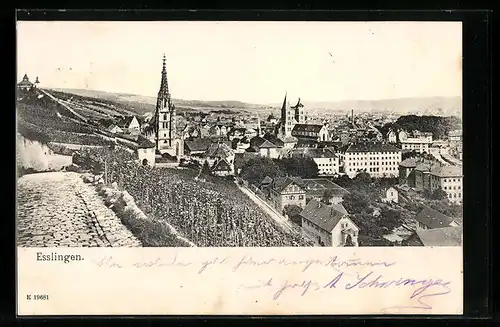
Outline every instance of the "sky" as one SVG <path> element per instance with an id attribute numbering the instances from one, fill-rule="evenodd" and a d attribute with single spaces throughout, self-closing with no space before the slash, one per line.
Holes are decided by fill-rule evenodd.
<path id="1" fill-rule="evenodd" d="M 462 96 L 462 22 L 181 22 L 88 22 L 20 21 L 17 26 L 17 77 L 19 82 L 26 72 L 32 81 L 37 75 L 43 88 L 75 88 L 153 96 L 158 92 L 161 77 L 162 55 L 166 55 L 169 86 L 172 97 L 190 100 L 236 100 L 254 103 L 280 103 L 286 91 L 291 98 L 300 97 L 305 101 L 373 100 L 393 98 L 439 96 Z"/>

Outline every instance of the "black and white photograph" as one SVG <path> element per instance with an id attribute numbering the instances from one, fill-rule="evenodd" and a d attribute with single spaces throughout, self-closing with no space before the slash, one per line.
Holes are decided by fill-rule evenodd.
<path id="1" fill-rule="evenodd" d="M 293 22 L 17 22 L 17 243 L 19 247 L 321 247 L 462 246 L 462 43 L 460 23 L 420 22 Z"/>
<path id="2" fill-rule="evenodd" d="M 463 275 L 462 22 L 384 21 L 123 21 L 19 20 L 17 24 L 16 137 L 16 240 L 18 313 L 22 315 L 182 315 L 463 314 Z"/>

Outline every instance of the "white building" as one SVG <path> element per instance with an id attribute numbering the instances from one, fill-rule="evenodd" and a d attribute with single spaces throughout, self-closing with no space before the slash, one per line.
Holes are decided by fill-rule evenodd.
<path id="1" fill-rule="evenodd" d="M 265 139 L 261 137 L 257 136 L 250 140 L 250 147 L 254 152 L 258 152 L 262 157 L 266 157 L 274 159 L 280 158 L 282 154 L 281 150 L 283 146 L 277 145 L 269 140 Z"/>
<path id="2" fill-rule="evenodd" d="M 334 149 L 325 147 L 326 148 L 319 148 L 303 147 L 301 148 L 297 148 L 289 149 L 284 156 L 289 157 L 307 157 L 312 158 L 318 167 L 318 174 L 321 176 L 331 176 L 339 174 L 340 168 L 340 157 L 336 154 Z"/>
<path id="3" fill-rule="evenodd" d="M 381 202 L 389 203 L 391 202 L 398 203 L 398 192 L 394 187 L 390 187 L 383 193 L 385 193 L 381 200 L 383 201 Z"/>
<path id="4" fill-rule="evenodd" d="M 403 150 L 415 151 L 421 153 L 429 153 L 429 149 L 433 142 L 432 133 L 423 133 L 418 131 L 414 131 L 412 135 L 410 135 L 404 131 L 399 131 L 399 141 L 401 144 L 402 151 Z"/>
<path id="5" fill-rule="evenodd" d="M 399 164 L 402 158 L 401 149 L 389 144 L 381 143 L 360 143 L 356 144 L 351 144 L 347 149 L 344 156 L 344 171 L 351 179 L 360 172 L 365 172 L 369 174 L 373 177 L 399 177 Z"/>
<path id="6" fill-rule="evenodd" d="M 139 136 L 138 141 L 137 153 L 140 165 L 148 165 L 152 167 L 154 167 L 155 163 L 155 155 L 156 145 L 152 142 L 145 138 L 141 136 Z"/>
<path id="7" fill-rule="evenodd" d="M 397 135 L 395 131 L 393 130 L 389 130 L 389 132 L 387 134 L 387 139 L 389 143 L 396 143 L 397 141 Z"/>
<path id="8" fill-rule="evenodd" d="M 358 237 L 360 229 L 348 216 L 344 211 L 336 209 L 338 205 L 328 205 L 312 198 L 300 214 L 302 221 L 302 231 L 314 240 L 318 245 L 323 246 L 341 247 L 346 246 L 359 246 Z"/>
<path id="9" fill-rule="evenodd" d="M 430 188 L 429 191 L 433 192 L 437 189 L 441 188 L 447 195 L 449 201 L 453 203 L 460 204 L 463 200 L 463 178 L 462 167 L 458 166 L 439 166 L 430 170 L 429 175 L 429 184 Z"/>
<path id="10" fill-rule="evenodd" d="M 331 141 L 330 134 L 326 125 L 316 124 L 295 124 L 292 130 L 292 136 L 297 137 L 295 138 L 302 139 L 313 140 L 317 142 L 326 141 Z"/>

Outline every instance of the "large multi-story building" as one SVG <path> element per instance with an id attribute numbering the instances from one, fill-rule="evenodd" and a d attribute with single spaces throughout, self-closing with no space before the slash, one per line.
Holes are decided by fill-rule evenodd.
<path id="1" fill-rule="evenodd" d="M 433 192 L 437 189 L 442 189 L 447 195 L 449 201 L 458 204 L 462 203 L 463 197 L 463 180 L 462 167 L 458 166 L 440 166 L 432 169 L 429 173 L 429 191 Z"/>
<path id="2" fill-rule="evenodd" d="M 340 169 L 340 160 L 334 149 L 326 147 L 322 148 L 302 147 L 300 148 L 294 148 L 287 151 L 284 155 L 284 157 L 305 157 L 312 158 L 318 167 L 318 175 L 323 176 L 332 176 L 338 174 Z"/>
<path id="3" fill-rule="evenodd" d="M 352 178 L 360 172 L 365 172 L 369 174 L 373 177 L 399 177 L 399 171 L 398 166 L 401 161 L 401 149 L 389 144 L 383 143 L 359 143 L 357 144 L 351 144 L 347 149 L 344 156 L 344 170 L 347 175 Z"/>
<path id="4" fill-rule="evenodd" d="M 408 133 L 404 131 L 400 131 L 399 136 L 399 141 L 401 144 L 402 151 L 403 150 L 415 151 L 421 153 L 429 153 L 429 148 L 432 144 L 432 133 L 426 133 L 428 132 L 423 133 L 418 131 L 414 131 L 412 135 L 408 135 Z"/>
<path id="5" fill-rule="evenodd" d="M 316 142 L 326 142 L 331 141 L 331 137 L 326 125 L 316 124 L 295 124 L 292 130 L 292 136 L 300 140 L 304 139 L 305 140 L 310 140 Z"/>

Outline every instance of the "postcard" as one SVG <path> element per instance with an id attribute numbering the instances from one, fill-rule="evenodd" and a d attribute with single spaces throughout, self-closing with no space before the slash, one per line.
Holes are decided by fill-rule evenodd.
<path id="1" fill-rule="evenodd" d="M 110 315 L 322 315 L 463 314 L 462 23 L 458 22 L 415 22 L 111 21 L 17 21 L 17 187 L 16 193 L 17 265 L 17 307 L 19 316 Z"/>

